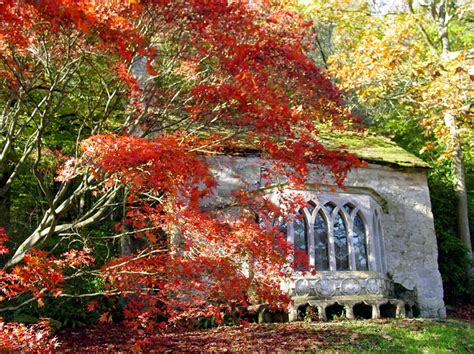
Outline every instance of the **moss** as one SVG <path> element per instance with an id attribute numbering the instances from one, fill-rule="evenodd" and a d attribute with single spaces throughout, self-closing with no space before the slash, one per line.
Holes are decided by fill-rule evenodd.
<path id="1" fill-rule="evenodd" d="M 325 147 L 331 149 L 336 149 L 342 146 L 348 151 L 355 154 L 361 159 L 371 162 L 386 164 L 392 164 L 404 167 L 419 167 L 426 168 L 430 167 L 427 163 L 400 147 L 395 143 L 388 139 L 380 136 L 365 136 L 353 134 L 322 133 L 317 137 Z"/>
<path id="2" fill-rule="evenodd" d="M 429 164 L 412 154 L 408 152 L 389 139 L 384 137 L 371 135 L 366 136 L 352 132 L 333 132 L 321 131 L 317 138 L 326 148 L 336 150 L 342 148 L 368 162 L 393 165 L 404 167 L 409 167 L 430 168 Z M 254 153 L 259 151 L 259 147 L 258 140 L 245 135 L 236 134 L 229 130 L 222 129 L 215 132 L 220 134 L 224 137 L 230 138 L 223 143 L 226 147 L 225 152 L 236 154 Z M 199 136 L 206 139 L 209 135 L 209 132 L 201 132 Z"/>

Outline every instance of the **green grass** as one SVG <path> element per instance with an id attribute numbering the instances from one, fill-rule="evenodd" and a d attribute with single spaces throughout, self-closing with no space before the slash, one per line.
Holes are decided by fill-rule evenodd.
<path id="1" fill-rule="evenodd" d="M 474 327 L 465 322 L 452 320 L 444 321 L 420 320 L 393 320 L 387 321 L 382 320 L 378 321 L 345 321 L 320 324 L 307 324 L 311 331 L 316 332 L 323 330 L 328 336 L 329 346 L 320 349 L 324 351 L 390 353 L 474 353 Z"/>

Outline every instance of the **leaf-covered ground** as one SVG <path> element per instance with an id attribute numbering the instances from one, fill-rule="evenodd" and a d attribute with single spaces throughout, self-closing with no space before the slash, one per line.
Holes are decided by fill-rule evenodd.
<path id="1" fill-rule="evenodd" d="M 135 335 L 123 326 L 116 324 L 110 324 L 61 332 L 58 337 L 62 343 L 61 350 L 67 352 L 109 352 L 154 351 L 158 352 L 169 351 L 192 352 L 215 351 L 249 351 L 272 352 L 307 351 L 327 351 L 350 352 L 359 351 L 382 352 L 420 352 L 437 353 L 441 352 L 470 353 L 474 352 L 474 326 L 465 322 L 452 320 L 444 321 L 412 320 L 370 320 L 365 321 L 343 321 L 324 323 L 308 323 L 250 324 L 246 326 L 235 326 L 157 335 Z"/>

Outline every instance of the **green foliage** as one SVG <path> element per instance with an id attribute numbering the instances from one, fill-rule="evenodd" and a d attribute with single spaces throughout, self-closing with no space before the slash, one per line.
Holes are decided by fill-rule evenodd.
<path id="1" fill-rule="evenodd" d="M 311 322 L 320 320 L 319 319 L 319 317 L 317 309 L 311 306 L 307 306 L 306 309 L 303 320 L 306 322 Z"/>
<path id="2" fill-rule="evenodd" d="M 238 325 L 241 321 L 242 319 L 236 316 L 231 315 L 226 313 L 222 322 L 220 323 L 217 322 L 214 316 L 207 317 L 203 317 L 196 320 L 192 327 L 198 329 L 206 329 L 213 328 L 221 326 L 233 326 Z"/>
<path id="3" fill-rule="evenodd" d="M 214 317 L 203 317 L 196 321 L 196 322 L 193 327 L 197 329 L 206 329 L 210 328 L 217 327 L 217 325 Z"/>
<path id="4" fill-rule="evenodd" d="M 41 306 L 35 301 L 15 311 L 5 313 L 5 319 L 27 324 L 36 323 L 41 318 L 47 318 L 56 323 L 58 327 L 76 327 L 96 323 L 99 318 L 101 312 L 109 312 L 120 308 L 119 300 L 115 298 L 107 298 L 103 296 L 91 297 L 81 297 L 82 294 L 92 294 L 104 292 L 105 281 L 101 278 L 92 274 L 86 274 L 68 281 L 60 297 L 53 297 L 49 296 L 41 299 L 45 306 Z M 111 257 L 118 254 L 118 239 L 113 242 L 107 239 L 104 240 L 100 237 L 112 234 L 113 221 L 105 222 L 92 230 L 84 230 L 83 235 L 64 236 L 60 242 L 55 239 L 48 240 L 46 247 L 54 249 L 54 255 L 58 256 L 69 249 L 74 248 L 82 249 L 84 244 L 92 249 L 96 265 L 101 266 Z M 14 307 L 29 299 L 29 294 L 24 294 L 4 305 Z M 88 309 L 88 305 L 92 300 L 97 302 L 93 310 Z"/>
<path id="5" fill-rule="evenodd" d="M 448 179 L 433 173 L 429 178 L 430 186 L 432 207 L 438 244 L 438 261 L 443 281 L 446 303 L 451 304 L 457 304 L 461 302 L 472 302 L 473 300 L 471 292 L 473 279 L 469 275 L 468 269 L 472 263 L 467 254 L 467 250 L 457 235 L 456 224 L 456 215 L 454 206 L 456 202 L 454 191 Z M 472 211 L 474 206 L 471 202 L 470 215 L 472 220 L 474 214 Z"/>
<path id="6" fill-rule="evenodd" d="M 37 302 L 35 301 L 5 316 L 7 320 L 11 320 L 27 324 L 35 323 L 41 318 L 46 318 L 50 319 L 59 327 L 75 327 L 89 324 L 96 323 L 99 318 L 99 314 L 101 310 L 114 308 L 116 300 L 110 300 L 104 297 L 91 298 L 91 297 L 60 297 L 48 297 L 42 299 L 44 306 L 39 306 Z M 104 281 L 98 277 L 92 276 L 84 276 L 70 281 L 64 290 L 64 294 L 76 295 L 85 294 L 89 294 L 104 291 Z M 16 306 L 30 297 L 25 294 L 6 304 L 6 306 Z M 92 300 L 97 300 L 97 305 L 95 311 L 88 311 L 87 304 Z"/>

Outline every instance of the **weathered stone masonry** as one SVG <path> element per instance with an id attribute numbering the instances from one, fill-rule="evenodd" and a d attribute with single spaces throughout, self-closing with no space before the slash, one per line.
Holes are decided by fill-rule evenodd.
<path id="1" fill-rule="evenodd" d="M 365 187 L 376 191 L 386 202 L 385 213 L 381 214 L 384 239 L 385 257 L 388 273 L 393 277 L 393 281 L 402 285 L 407 289 L 416 290 L 420 313 L 420 317 L 446 317 L 441 276 L 439 272 L 437 260 L 438 253 L 429 193 L 426 177 L 426 170 L 417 168 L 395 168 L 371 164 L 367 168 L 357 169 L 350 174 L 347 180 L 347 186 Z"/>
<path id="2" fill-rule="evenodd" d="M 417 166 L 409 167 L 401 167 L 395 164 L 385 165 L 371 163 L 366 167 L 352 170 L 345 183 L 347 190 L 334 193 L 328 188 L 320 185 L 321 179 L 319 173 L 310 173 L 307 190 L 297 192 L 317 201 L 334 200 L 341 203 L 353 200 L 365 221 L 367 237 L 368 270 L 358 272 L 352 259 L 351 268 L 346 271 L 336 271 L 334 254 L 331 255 L 331 269 L 319 272 L 316 277 L 303 277 L 295 274 L 294 278 L 285 285 L 295 299 L 295 306 L 290 313 L 290 319 L 296 319 L 298 308 L 308 304 L 317 308 L 321 318 L 326 318 L 326 309 L 336 303 L 344 307 L 346 316 L 351 318 L 363 305 L 372 311 L 372 317 L 379 317 L 385 306 L 393 306 L 393 315 L 400 317 L 420 314 L 421 317 L 446 317 L 442 284 L 437 262 L 437 247 L 425 168 Z M 216 156 L 209 161 L 218 180 L 217 196 L 211 203 L 226 203 L 232 191 L 238 188 L 258 188 L 261 183 L 261 171 L 269 164 L 257 156 L 238 157 Z M 382 230 L 379 230 L 369 219 L 375 210 Z M 349 257 L 354 258 L 354 248 L 349 247 Z M 406 295 L 396 289 L 404 289 Z M 271 199 L 272 193 L 271 189 L 268 193 Z"/>

